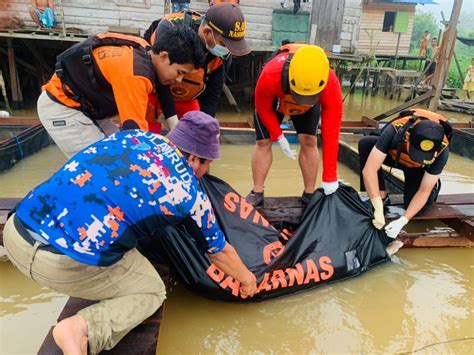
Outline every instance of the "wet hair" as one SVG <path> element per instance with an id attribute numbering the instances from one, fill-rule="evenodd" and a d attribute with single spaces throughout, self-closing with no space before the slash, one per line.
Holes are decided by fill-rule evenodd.
<path id="1" fill-rule="evenodd" d="M 176 63 L 179 64 L 186 64 L 190 63 L 194 65 L 195 68 L 201 68 L 204 64 L 205 54 L 199 38 L 196 32 L 191 28 L 184 26 L 178 26 L 169 29 L 161 35 L 157 43 L 152 46 L 152 50 L 155 54 L 159 54 L 161 52 L 167 52 L 170 60 L 170 64 Z"/>

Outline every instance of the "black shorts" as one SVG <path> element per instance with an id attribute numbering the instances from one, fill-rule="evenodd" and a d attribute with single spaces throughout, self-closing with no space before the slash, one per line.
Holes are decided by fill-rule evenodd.
<path id="1" fill-rule="evenodd" d="M 315 105 L 309 110 L 305 113 L 300 115 L 294 115 L 290 116 L 297 134 L 301 134 L 316 135 L 317 129 L 319 124 L 320 116 L 320 105 Z M 256 140 L 269 139 L 270 136 L 268 131 L 262 122 L 256 111 L 254 113 L 254 122 L 256 134 Z M 279 101 L 275 100 L 274 107 L 280 125 L 284 117 L 284 115 L 276 110 L 278 102 Z"/>
<path id="2" fill-rule="evenodd" d="M 433 62 L 429 68 L 426 72 L 426 76 L 434 74 L 436 67 L 436 62 Z M 429 66 L 431 62 L 426 60 L 424 70 Z"/>

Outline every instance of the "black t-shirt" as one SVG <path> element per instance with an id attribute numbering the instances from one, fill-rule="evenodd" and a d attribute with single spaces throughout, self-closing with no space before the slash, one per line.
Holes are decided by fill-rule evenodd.
<path id="1" fill-rule="evenodd" d="M 392 147 L 392 142 L 397 132 L 393 126 L 389 125 L 388 127 L 384 128 L 376 144 L 376 148 L 387 155 Z M 435 160 L 431 165 L 423 167 L 430 174 L 435 175 L 439 175 L 443 170 L 448 160 L 449 154 L 449 147 L 447 147 Z"/>

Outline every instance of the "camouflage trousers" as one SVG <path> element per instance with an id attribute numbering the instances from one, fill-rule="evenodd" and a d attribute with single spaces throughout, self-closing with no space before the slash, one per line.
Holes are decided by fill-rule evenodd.
<path id="1" fill-rule="evenodd" d="M 88 335 L 89 353 L 95 354 L 112 348 L 131 330 L 155 312 L 162 304 L 166 297 L 165 285 L 156 270 L 146 258 L 135 249 L 128 251 L 121 260 L 111 266 L 105 267 L 92 266 L 77 262 L 67 256 L 40 249 L 37 241 L 33 246 L 25 241 L 15 228 L 12 216 L 6 223 L 4 231 L 4 245 L 8 256 L 12 263 L 25 275 L 41 285 L 71 296 L 99 302 L 81 310 L 77 313 L 85 318 L 88 326 Z"/>

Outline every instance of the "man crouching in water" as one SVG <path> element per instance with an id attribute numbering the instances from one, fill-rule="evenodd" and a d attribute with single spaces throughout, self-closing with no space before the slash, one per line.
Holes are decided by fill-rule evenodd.
<path id="1" fill-rule="evenodd" d="M 241 293 L 251 296 L 257 291 L 256 278 L 245 266 L 235 250 L 226 240 L 218 225 L 209 199 L 198 181 L 208 169 L 212 161 L 219 158 L 219 126 L 216 119 L 198 110 L 187 113 L 167 138 L 140 130 L 122 131 L 95 143 L 76 154 L 53 176 L 30 192 L 19 205 L 17 211 L 6 223 L 4 233 L 5 248 L 11 261 L 21 272 L 41 285 L 72 296 L 99 302 L 81 310 L 75 315 L 60 321 L 52 332 L 57 344 L 65 354 L 77 354 L 96 353 L 113 348 L 126 334 L 154 313 L 162 304 L 166 296 L 165 285 L 151 263 L 135 248 L 139 239 L 155 236 L 155 231 L 170 225 L 185 224 L 214 264 L 227 274 L 241 282 Z"/>

